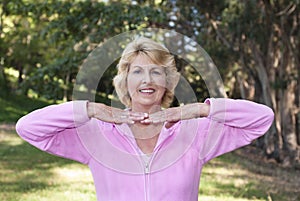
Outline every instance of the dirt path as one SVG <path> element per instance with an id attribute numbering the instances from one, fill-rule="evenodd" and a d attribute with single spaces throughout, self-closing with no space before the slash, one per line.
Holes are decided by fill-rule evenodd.
<path id="1" fill-rule="evenodd" d="M 15 124 L 11 123 L 0 123 L 0 132 L 13 131 L 15 130 Z"/>

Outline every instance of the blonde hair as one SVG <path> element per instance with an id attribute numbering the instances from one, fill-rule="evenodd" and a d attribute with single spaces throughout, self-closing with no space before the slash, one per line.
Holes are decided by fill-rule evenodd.
<path id="1" fill-rule="evenodd" d="M 170 54 L 169 50 L 160 44 L 148 38 L 143 37 L 139 37 L 127 45 L 123 52 L 118 65 L 118 72 L 113 81 L 117 94 L 121 102 L 127 107 L 131 107 L 131 98 L 128 92 L 127 85 L 127 78 L 130 65 L 137 56 L 140 55 L 147 56 L 150 60 L 156 64 L 160 65 L 165 68 L 166 76 L 166 91 L 162 99 L 162 107 L 167 108 L 169 107 L 173 100 L 174 95 L 174 91 L 179 79 L 180 75 L 177 71 L 174 56 Z"/>

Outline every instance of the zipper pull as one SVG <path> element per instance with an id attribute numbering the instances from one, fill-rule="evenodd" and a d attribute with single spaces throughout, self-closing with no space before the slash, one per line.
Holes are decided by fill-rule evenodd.
<path id="1" fill-rule="evenodd" d="M 149 174 L 150 173 L 149 168 L 149 164 L 147 163 L 145 167 L 145 174 Z"/>

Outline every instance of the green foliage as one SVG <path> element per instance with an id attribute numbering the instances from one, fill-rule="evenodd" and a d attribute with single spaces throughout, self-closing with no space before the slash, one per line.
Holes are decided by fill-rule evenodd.
<path id="1" fill-rule="evenodd" d="M 46 101 L 35 99 L 29 98 L 25 96 L 12 95 L 8 95 L 4 96 L 5 95 L 0 95 L 0 122 L 12 123 L 17 121 L 20 118 L 29 112 L 34 110 L 45 106 L 50 104 L 51 103 Z"/>
<path id="2" fill-rule="evenodd" d="M 128 30 L 137 29 L 148 26 L 152 23 L 161 23 L 166 16 L 158 8 L 145 6 L 133 5 L 126 3 L 106 3 L 94 1 L 52 1 L 14 0 L 3 3 L 1 19 L 3 23 L 2 28 L 2 36 L 4 45 L 1 49 L 1 58 L 4 62 L 4 67 L 13 67 L 19 71 L 18 88 L 22 89 L 26 95 L 30 88 L 43 97 L 56 100 L 64 98 L 70 99 L 75 77 L 78 70 L 83 61 L 90 52 L 98 44 L 108 38 Z"/>
<path id="3" fill-rule="evenodd" d="M 153 27 L 173 29 L 194 39 L 206 50 L 213 59 L 226 85 L 230 84 L 233 75 L 239 70 L 236 64 L 242 60 L 247 67 L 248 71 L 244 72 L 244 76 L 257 76 L 253 54 L 250 50 L 249 43 L 255 44 L 261 54 L 265 55 L 271 42 L 275 44 L 282 43 L 282 48 L 293 48 L 295 52 L 298 45 L 283 45 L 287 42 L 279 41 L 280 37 L 278 34 L 286 32 L 297 30 L 292 19 L 285 20 L 285 24 L 281 23 L 284 29 L 272 38 L 271 28 L 278 25 L 281 21 L 292 17 L 279 15 L 285 9 L 291 8 L 292 3 L 299 5 L 299 1 L 272 1 L 268 2 L 256 1 L 221 0 L 217 1 L 163 1 L 139 0 L 134 4 L 130 1 L 109 1 L 105 2 L 88 0 L 84 1 L 66 0 L 62 1 L 26 0 L 1 0 L 0 13 L 0 71 L 0 87 L 7 91 L 16 92 L 26 95 L 31 89 L 40 96 L 54 100 L 70 100 L 77 73 L 87 56 L 100 44 L 116 35 L 130 30 Z M 112 65 L 99 83 L 98 92 L 106 97 L 113 91 L 111 79 L 116 71 Z M 198 98 L 206 96 L 204 83 L 194 78 L 198 76 L 187 69 L 181 72 L 195 82 L 191 83 L 197 94 Z M 287 81 L 299 79 L 296 71 L 291 79 L 290 73 L 286 79 L 275 80 L 272 84 L 276 89 L 281 89 Z M 18 78 L 14 81 L 7 79 L 3 70 L 12 67 L 19 72 Z M 85 82 L 88 88 L 96 80 L 91 78 Z M 170 20 L 174 22 L 173 26 L 169 25 Z M 212 26 L 213 20 L 218 28 Z M 243 52 L 244 58 L 240 56 L 239 52 Z M 228 45 L 223 45 L 225 39 Z M 103 67 L 99 63 L 98 68 Z M 185 66 L 179 66 L 180 70 Z"/>
<path id="4" fill-rule="evenodd" d="M 202 2 L 198 4 L 192 5 L 179 2 L 175 5 L 168 1 L 161 1 L 157 3 L 153 1 L 140 1 L 135 5 L 127 1 L 118 2 L 78 1 L 67 0 L 63 1 L 53 1 L 13 0 L 2 4 L 3 32 L 2 36 L 4 45 L 1 52 L 4 68 L 13 67 L 19 72 L 17 84 L 8 84 L 12 89 L 26 95 L 31 89 L 41 97 L 54 100 L 71 100 L 72 91 L 78 70 L 89 53 L 100 43 L 118 34 L 131 30 L 150 27 L 170 28 L 169 21 L 171 15 L 177 16 L 177 24 L 174 29 L 195 39 L 200 42 L 214 59 L 223 76 L 229 69 L 232 55 L 217 41 L 211 39 L 211 34 L 207 32 L 209 24 L 205 18 L 205 9 L 214 13 L 221 11 L 226 5 L 225 1 L 220 1 L 217 6 L 208 2 Z M 187 69 L 182 71 L 187 80 L 195 80 L 191 83 L 199 99 L 207 96 L 204 82 L 199 82 L 198 75 Z M 99 82 L 98 89 L 99 94 L 103 93 L 107 95 L 113 91 L 111 81 L 115 71 L 113 65 Z M 97 79 L 90 79 L 85 82 L 88 89 Z M 97 64 L 96 68 L 102 68 L 101 64 Z M 179 66 L 179 70 L 185 67 Z"/>

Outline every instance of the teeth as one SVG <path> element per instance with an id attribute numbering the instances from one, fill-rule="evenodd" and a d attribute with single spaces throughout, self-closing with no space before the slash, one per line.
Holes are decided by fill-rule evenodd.
<path id="1" fill-rule="evenodd" d="M 155 91 L 152 89 L 143 89 L 141 90 L 140 91 L 140 92 L 145 93 L 153 93 Z"/>

